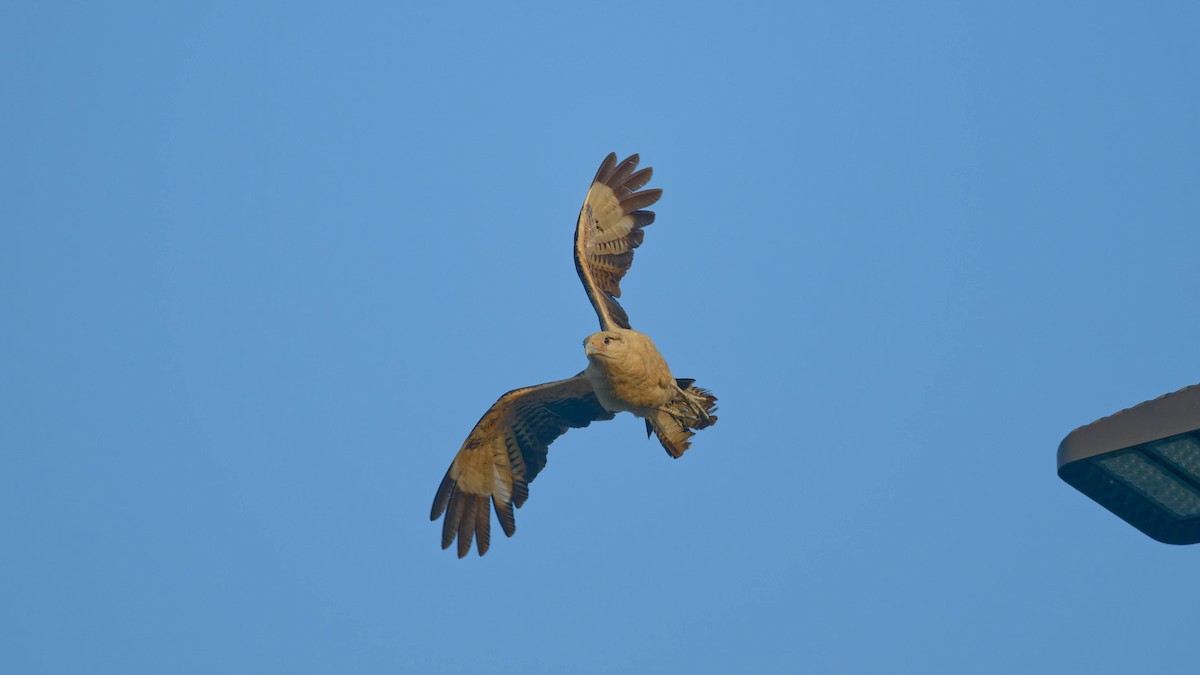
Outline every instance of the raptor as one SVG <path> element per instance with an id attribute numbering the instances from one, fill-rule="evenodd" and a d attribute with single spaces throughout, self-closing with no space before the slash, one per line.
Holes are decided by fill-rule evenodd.
<path id="1" fill-rule="evenodd" d="M 629 412 L 645 420 L 647 435 L 654 434 L 670 456 L 678 459 L 689 447 L 694 432 L 716 423 L 716 396 L 694 385 L 694 380 L 674 377 L 660 352 L 648 336 L 632 329 L 626 312 L 619 303 L 621 280 L 632 265 L 634 250 L 643 243 L 644 228 L 654 222 L 655 212 L 644 210 L 659 200 L 662 189 L 642 189 L 652 178 L 652 168 L 637 169 L 640 157 L 635 154 L 619 162 L 612 152 L 602 162 L 588 190 L 577 221 L 574 242 L 574 259 L 577 272 L 602 329 L 582 341 L 588 364 L 583 371 L 567 379 L 511 390 L 499 398 L 480 419 L 459 449 L 435 495 L 430 516 L 433 521 L 444 515 L 441 547 L 447 548 L 457 539 L 457 556 L 465 557 L 474 539 L 480 557 L 489 550 L 492 507 L 506 536 L 515 533 L 514 507 L 521 508 L 528 496 L 528 486 L 546 464 L 548 445 L 571 428 L 582 428 L 594 421 L 611 420 L 618 412 Z"/>

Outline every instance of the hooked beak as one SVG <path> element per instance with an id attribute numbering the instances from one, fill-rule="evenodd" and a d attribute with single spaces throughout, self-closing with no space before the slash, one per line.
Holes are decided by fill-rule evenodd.
<path id="1" fill-rule="evenodd" d="M 585 341 L 584 346 L 586 355 L 589 356 L 594 355 L 600 351 L 592 341 Z"/>

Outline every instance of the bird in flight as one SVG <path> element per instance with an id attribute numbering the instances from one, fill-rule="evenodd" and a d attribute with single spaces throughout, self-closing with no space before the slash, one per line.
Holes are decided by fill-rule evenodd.
<path id="1" fill-rule="evenodd" d="M 528 486 L 546 464 L 548 446 L 570 428 L 584 428 L 594 421 L 612 420 L 617 412 L 629 412 L 645 421 L 647 436 L 653 433 L 670 456 L 678 459 L 688 448 L 694 432 L 716 423 L 716 396 L 694 385 L 694 380 L 673 377 L 667 363 L 649 337 L 631 328 L 628 316 L 617 300 L 621 295 L 620 282 L 633 263 L 633 250 L 643 242 L 643 228 L 654 222 L 655 214 L 644 209 L 660 199 L 662 189 L 641 190 L 653 176 L 650 166 L 637 171 L 637 153 L 619 162 L 614 152 L 603 160 L 587 193 L 575 227 L 574 254 L 575 268 L 599 320 L 601 330 L 582 341 L 588 364 L 585 370 L 567 379 L 512 390 L 500 397 L 479 420 L 458 451 L 435 495 L 430 516 L 434 521 L 444 514 L 442 549 L 448 548 L 456 539 L 460 559 L 469 552 L 473 537 L 480 557 L 489 549 L 491 510 L 493 506 L 504 533 L 511 537 L 515 531 L 514 507 L 521 508 L 528 496 Z"/>

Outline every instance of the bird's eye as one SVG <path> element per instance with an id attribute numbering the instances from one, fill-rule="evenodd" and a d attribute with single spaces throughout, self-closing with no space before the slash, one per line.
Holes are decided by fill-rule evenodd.
<path id="1" fill-rule="evenodd" d="M 609 337 L 605 337 L 603 341 L 605 343 L 603 344 L 608 344 L 611 342 L 611 338 Z"/>

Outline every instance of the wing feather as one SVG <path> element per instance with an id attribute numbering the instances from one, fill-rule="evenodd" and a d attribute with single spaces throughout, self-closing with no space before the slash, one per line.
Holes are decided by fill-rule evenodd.
<path id="1" fill-rule="evenodd" d="M 466 556 L 474 537 L 479 555 L 486 553 L 490 544 L 490 516 L 493 505 L 506 537 L 515 533 L 514 505 L 519 508 L 528 497 L 528 485 L 545 465 L 548 446 L 569 429 L 585 427 L 594 421 L 613 419 L 613 414 L 600 405 L 590 384 L 581 373 L 572 378 L 511 391 L 501 396 L 482 417 L 464 442 L 435 494 L 430 517 L 433 521 L 444 514 L 442 549 L 448 548 L 457 538 L 459 558 Z"/>
<path id="2" fill-rule="evenodd" d="M 653 171 L 652 167 L 648 167 L 636 172 L 624 181 L 618 194 L 618 198 L 622 198 L 637 191 L 647 184 L 652 177 Z"/>
<path id="3" fill-rule="evenodd" d="M 480 495 L 472 494 L 461 494 L 462 506 L 457 534 L 458 540 L 457 552 L 459 557 L 463 557 L 469 552 L 475 530 L 475 517 L 477 513 L 476 501 L 480 499 Z M 484 548 L 480 547 L 481 555 Z"/>
<path id="4" fill-rule="evenodd" d="M 605 182 L 611 176 L 616 164 L 617 158 L 616 153 L 609 153 L 602 162 L 592 182 Z"/>
<path id="5" fill-rule="evenodd" d="M 641 190 L 653 176 L 652 167 L 636 170 L 640 158 L 636 153 L 618 163 L 616 153 L 610 153 L 601 164 L 589 189 L 579 215 L 575 237 L 574 256 L 577 272 L 591 303 L 597 314 L 601 329 L 631 328 L 627 314 L 617 301 L 621 295 L 620 282 L 633 264 L 633 250 L 642 244 L 644 236 L 642 228 L 654 223 L 654 212 L 642 210 L 660 200 L 662 189 Z"/>
<path id="6" fill-rule="evenodd" d="M 661 198 L 662 189 L 653 189 L 635 193 L 620 202 L 622 209 L 629 213 L 642 209 L 655 203 Z"/>

